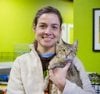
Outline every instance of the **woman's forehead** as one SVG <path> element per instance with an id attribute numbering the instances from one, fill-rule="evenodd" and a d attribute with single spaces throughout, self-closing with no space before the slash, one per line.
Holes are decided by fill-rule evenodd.
<path id="1" fill-rule="evenodd" d="M 42 14 L 38 19 L 38 23 L 47 23 L 45 22 L 51 23 L 55 25 L 59 25 L 60 23 L 59 19 L 57 15 L 53 13 L 44 13 L 46 14 Z"/>

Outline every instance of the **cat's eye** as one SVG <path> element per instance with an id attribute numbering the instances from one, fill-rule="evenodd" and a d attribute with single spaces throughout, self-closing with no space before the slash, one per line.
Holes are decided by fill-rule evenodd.
<path id="1" fill-rule="evenodd" d="M 63 51 L 66 51 L 64 48 Z"/>

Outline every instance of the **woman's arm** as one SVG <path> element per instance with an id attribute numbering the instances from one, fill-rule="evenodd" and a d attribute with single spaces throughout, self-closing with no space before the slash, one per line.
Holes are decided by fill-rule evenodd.
<path id="1" fill-rule="evenodd" d="M 8 83 L 7 90 L 7 94 L 25 94 L 25 93 L 21 79 L 21 75 L 20 66 L 19 62 L 20 62 L 18 58 L 17 58 L 14 63 L 10 73 L 10 77 Z"/>

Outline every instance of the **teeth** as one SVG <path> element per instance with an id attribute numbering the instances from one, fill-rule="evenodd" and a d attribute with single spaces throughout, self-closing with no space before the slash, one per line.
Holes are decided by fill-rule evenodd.
<path id="1" fill-rule="evenodd" d="M 52 37 L 46 37 L 42 36 L 42 38 L 51 38 L 52 40 Z"/>

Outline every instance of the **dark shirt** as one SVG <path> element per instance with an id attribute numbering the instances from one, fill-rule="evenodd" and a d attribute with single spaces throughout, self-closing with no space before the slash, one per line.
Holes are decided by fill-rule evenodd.
<path id="1" fill-rule="evenodd" d="M 47 76 L 48 72 L 48 67 L 50 60 L 57 54 L 50 54 L 50 55 L 45 57 L 44 55 L 39 55 L 40 58 L 42 63 L 43 72 L 44 78 Z M 49 94 L 49 84 L 48 87 L 44 92 L 44 94 Z"/>

